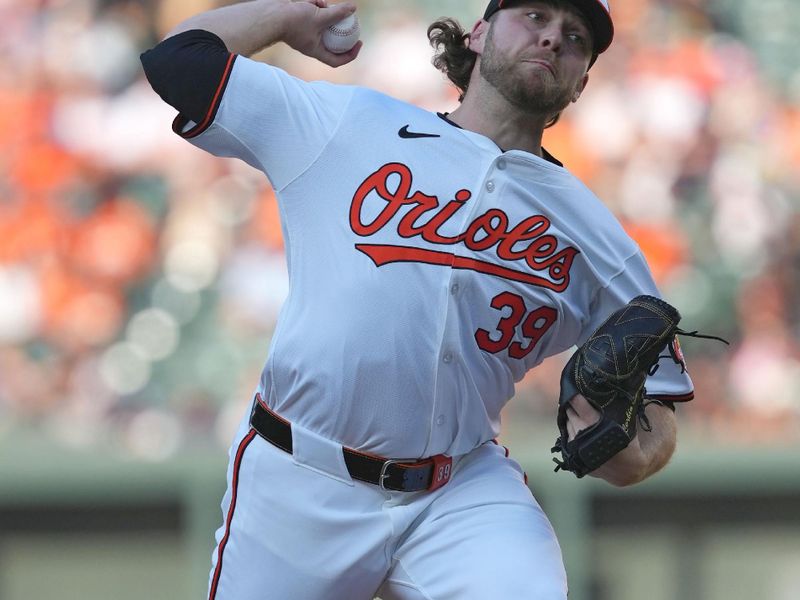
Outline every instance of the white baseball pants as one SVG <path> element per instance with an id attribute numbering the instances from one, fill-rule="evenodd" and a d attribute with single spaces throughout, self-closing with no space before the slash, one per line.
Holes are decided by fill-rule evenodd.
<path id="1" fill-rule="evenodd" d="M 340 446 L 293 424 L 293 454 L 289 454 L 262 439 L 244 419 L 231 449 L 227 490 L 222 503 L 224 522 L 217 532 L 210 577 L 209 600 L 369 600 L 377 595 L 384 600 L 444 600 L 498 598 L 506 600 L 565 600 L 568 592 L 561 552 L 551 524 L 525 484 L 523 471 L 501 446 L 488 442 L 463 457 L 454 458 L 450 483 L 432 492 L 394 492 L 351 479 L 345 467 Z"/>

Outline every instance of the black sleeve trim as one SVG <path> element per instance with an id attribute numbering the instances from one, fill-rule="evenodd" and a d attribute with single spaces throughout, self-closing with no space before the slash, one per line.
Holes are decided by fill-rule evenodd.
<path id="1" fill-rule="evenodd" d="M 232 71 L 233 65 L 237 55 L 229 54 L 225 69 L 216 89 L 207 111 L 202 120 L 190 119 L 197 124 L 188 131 L 183 131 L 189 120 L 184 115 L 180 114 L 174 120 L 172 126 L 174 132 L 188 139 L 197 136 L 207 129 L 214 120 Z"/>
<path id="2" fill-rule="evenodd" d="M 689 392 L 689 393 L 681 395 L 653 395 L 645 394 L 643 399 L 648 399 L 661 402 L 667 403 L 686 402 L 690 401 L 694 399 L 694 391 Z"/>
<path id="3" fill-rule="evenodd" d="M 173 130 L 184 137 L 193 137 L 203 132 L 213 121 L 224 93 L 236 56 L 228 51 L 223 41 L 213 33 L 202 30 L 190 30 L 168 38 L 140 56 L 147 80 L 163 100 L 178 110 L 179 114 L 173 125 Z M 186 132 L 181 131 L 190 120 L 197 124 Z"/>

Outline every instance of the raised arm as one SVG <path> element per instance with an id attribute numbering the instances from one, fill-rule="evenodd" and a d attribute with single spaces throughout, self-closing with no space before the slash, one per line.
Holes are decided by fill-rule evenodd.
<path id="1" fill-rule="evenodd" d="M 321 110 L 335 111 L 342 107 L 328 94 L 322 104 L 312 100 L 312 92 L 290 78 L 280 76 L 276 71 L 256 68 L 247 56 L 280 41 L 303 53 L 334 67 L 348 63 L 356 57 L 361 46 L 360 42 L 346 54 L 334 54 L 324 48 L 322 38 L 324 29 L 356 11 L 352 2 L 328 6 L 327 0 L 255 0 L 208 11 L 189 18 L 178 25 L 157 46 L 141 54 L 143 69 L 151 85 L 164 101 L 178 110 L 179 114 L 173 124 L 174 131 L 218 156 L 231 156 L 241 158 L 257 168 L 262 168 L 267 159 L 263 142 L 266 128 L 270 129 L 270 139 L 278 145 L 278 132 L 288 132 L 291 139 L 307 138 L 309 133 L 324 137 L 326 130 L 320 124 Z M 228 107 L 223 116 L 225 127 L 218 127 L 214 139 L 200 141 L 198 137 L 219 121 L 218 111 L 225 97 Z M 284 139 L 284 155 L 293 143 Z M 233 76 L 236 90 L 230 94 L 230 81 Z M 251 64 L 240 64 L 236 58 Z"/>
<path id="2" fill-rule="evenodd" d="M 361 47 L 361 41 L 349 52 L 342 54 L 334 54 L 325 49 L 322 43 L 322 34 L 326 28 L 355 12 L 356 8 L 353 3 L 329 4 L 327 0 L 255 0 L 227 6 L 198 14 L 182 22 L 166 36 L 171 37 L 182 32 L 196 29 L 208 31 L 218 36 L 231 53 L 250 56 L 278 42 L 283 42 L 298 51 L 334 67 L 342 66 L 356 58 Z"/>

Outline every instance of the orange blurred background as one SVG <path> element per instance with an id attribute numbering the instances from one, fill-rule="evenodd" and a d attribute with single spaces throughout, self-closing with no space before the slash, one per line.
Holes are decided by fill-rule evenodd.
<path id="1" fill-rule="evenodd" d="M 135 457 L 159 461 L 195 444 L 227 446 L 232 428 L 258 379 L 280 305 L 288 290 L 277 207 L 265 178 L 245 165 L 204 155 L 170 132 L 173 110 L 163 104 L 145 82 L 137 57 L 180 20 L 212 5 L 199 0 L 1 0 L 0 9 L 0 437 L 21 431 L 46 435 L 58 444 L 85 448 L 114 446 Z M 546 135 L 545 146 L 609 205 L 644 250 L 666 298 L 682 310 L 685 327 L 725 336 L 732 346 L 687 340 L 684 345 L 698 400 L 678 411 L 686 431 L 714 442 L 767 445 L 800 443 L 800 352 L 798 347 L 800 260 L 800 69 L 791 45 L 795 3 L 680 0 L 614 2 L 616 42 L 591 71 L 587 92 Z M 269 60 L 307 79 L 328 79 L 371 86 L 437 111 L 452 110 L 457 94 L 432 67 L 424 29 L 441 14 L 457 15 L 467 25 L 481 13 L 483 2 L 392 2 L 360 1 L 365 47 L 357 63 L 336 71 L 277 46 L 266 52 Z M 515 419 L 549 420 L 554 412 L 561 359 L 551 359 L 524 381 L 508 412 Z"/>

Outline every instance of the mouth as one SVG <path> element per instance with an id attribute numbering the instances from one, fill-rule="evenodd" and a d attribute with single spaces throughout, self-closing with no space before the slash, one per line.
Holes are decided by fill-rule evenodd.
<path id="1" fill-rule="evenodd" d="M 529 60 L 525 60 L 525 62 L 537 65 L 547 70 L 555 78 L 555 69 L 553 65 L 549 62 L 545 60 L 539 59 L 533 59 Z"/>

